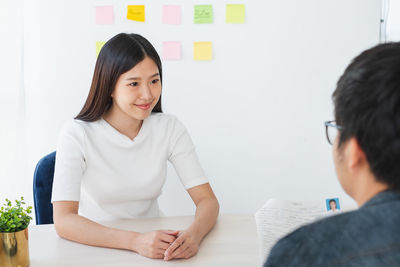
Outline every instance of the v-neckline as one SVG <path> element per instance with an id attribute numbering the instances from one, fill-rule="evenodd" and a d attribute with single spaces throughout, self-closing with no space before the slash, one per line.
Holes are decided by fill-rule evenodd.
<path id="1" fill-rule="evenodd" d="M 111 135 L 125 143 L 130 144 L 136 143 L 137 142 L 141 140 L 145 135 L 146 130 L 147 126 L 147 120 L 148 120 L 150 116 L 148 118 L 144 119 L 137 135 L 132 139 L 126 135 L 120 132 L 110 124 L 102 117 L 101 116 L 100 123 L 104 125 L 106 129 Z"/>

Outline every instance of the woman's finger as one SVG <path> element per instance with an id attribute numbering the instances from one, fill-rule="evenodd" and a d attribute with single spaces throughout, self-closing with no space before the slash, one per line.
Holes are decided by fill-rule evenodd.
<path id="1" fill-rule="evenodd" d="M 165 255 L 166 258 L 169 258 L 172 253 L 179 247 L 181 246 L 184 241 L 184 234 L 181 235 L 172 243 L 170 247 L 166 250 Z"/>
<path id="2" fill-rule="evenodd" d="M 181 252 L 176 251 L 177 253 L 175 254 L 174 252 L 173 255 L 171 255 L 171 258 L 185 258 L 188 253 L 190 253 L 191 250 L 189 246 L 187 246 L 185 250 L 184 248 Z"/>
<path id="3" fill-rule="evenodd" d="M 159 259 L 163 259 L 164 257 L 164 253 L 163 252 L 165 251 L 161 250 L 156 254 L 156 257 L 155 258 Z"/>
<path id="4" fill-rule="evenodd" d="M 158 245 L 159 248 L 162 249 L 163 249 L 163 254 L 164 254 L 166 250 L 170 247 L 171 244 L 169 243 L 165 243 L 167 242 L 160 241 Z"/>
<path id="5" fill-rule="evenodd" d="M 178 230 L 161 230 L 161 232 L 171 235 L 176 236 L 180 233 L 179 232 Z"/>
<path id="6" fill-rule="evenodd" d="M 185 252 L 189 247 L 189 245 L 185 243 L 184 243 L 174 251 L 172 253 L 168 258 L 170 259 L 177 258 L 177 256 Z"/>
<path id="7" fill-rule="evenodd" d="M 160 240 L 169 244 L 172 244 L 177 239 L 176 236 L 170 234 L 164 233 L 166 232 L 161 231 L 159 236 Z"/>

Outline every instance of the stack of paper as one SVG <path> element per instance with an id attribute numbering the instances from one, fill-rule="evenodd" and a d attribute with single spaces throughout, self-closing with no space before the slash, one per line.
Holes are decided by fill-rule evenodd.
<path id="1" fill-rule="evenodd" d="M 269 199 L 261 209 L 256 212 L 255 216 L 259 240 L 261 261 L 265 261 L 272 247 L 278 240 L 301 226 L 312 222 L 323 217 L 327 216 L 325 210 L 324 203 L 314 202 L 299 202 L 276 199 Z"/>

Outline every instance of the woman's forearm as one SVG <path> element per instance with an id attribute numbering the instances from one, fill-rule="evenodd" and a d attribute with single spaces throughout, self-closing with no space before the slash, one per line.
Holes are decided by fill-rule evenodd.
<path id="1" fill-rule="evenodd" d="M 84 244 L 95 246 L 131 250 L 137 251 L 135 248 L 135 241 L 139 234 L 135 232 L 121 230 L 108 227 L 99 224 L 77 214 L 71 214 L 65 214 L 55 222 L 56 233 L 63 238 Z"/>
<path id="2" fill-rule="evenodd" d="M 196 207 L 195 220 L 187 230 L 193 232 L 193 234 L 199 238 L 200 242 L 204 237 L 213 227 L 216 223 L 219 211 L 219 206 L 218 202 L 216 198 L 208 198 L 201 201 Z"/>

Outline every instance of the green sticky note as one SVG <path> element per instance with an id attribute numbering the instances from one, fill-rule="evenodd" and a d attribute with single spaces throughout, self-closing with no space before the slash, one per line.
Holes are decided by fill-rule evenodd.
<path id="1" fill-rule="evenodd" d="M 226 23 L 242 24 L 245 23 L 245 5 L 243 4 L 227 4 L 226 7 Z"/>
<path id="2" fill-rule="evenodd" d="M 97 58 L 100 52 L 100 51 L 105 43 L 106 42 L 100 41 L 96 41 L 96 58 Z"/>
<path id="3" fill-rule="evenodd" d="M 197 24 L 209 24 L 213 23 L 213 10 L 212 5 L 195 5 L 194 8 L 194 23 Z"/>

